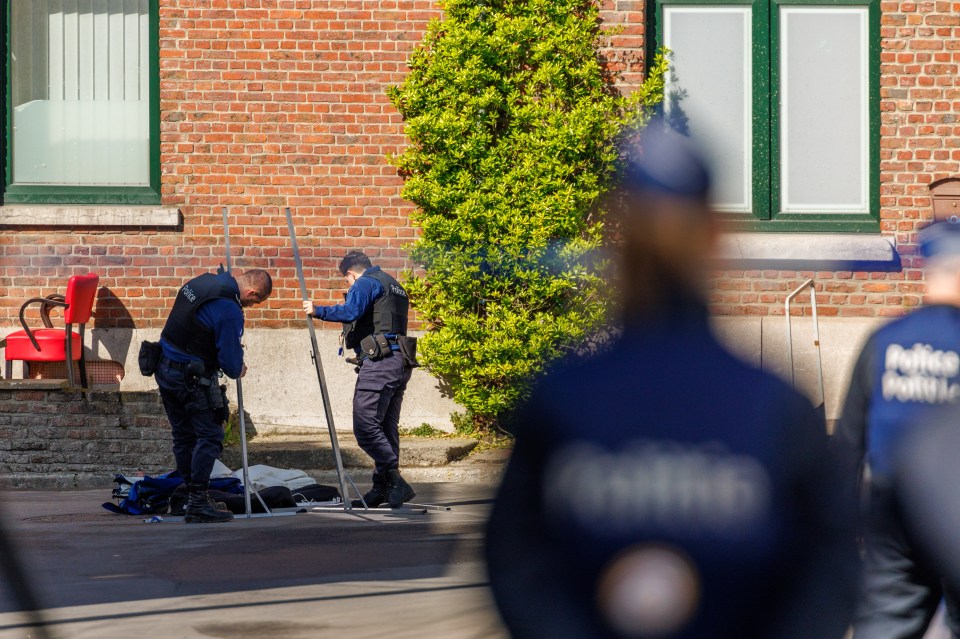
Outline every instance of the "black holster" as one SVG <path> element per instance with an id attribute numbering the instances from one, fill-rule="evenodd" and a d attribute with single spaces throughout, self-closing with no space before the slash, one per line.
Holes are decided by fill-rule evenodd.
<path id="1" fill-rule="evenodd" d="M 138 363 L 141 374 L 148 377 L 153 375 L 157 371 L 162 354 L 162 348 L 159 342 L 152 342 L 144 340 L 141 344 L 138 356 Z"/>
<path id="2" fill-rule="evenodd" d="M 421 366 L 416 358 L 417 344 L 417 338 L 402 335 L 398 335 L 397 339 L 401 354 L 402 354 L 405 367 L 412 369 Z"/>
<path id="3" fill-rule="evenodd" d="M 187 389 L 192 393 L 192 401 L 185 406 L 188 411 L 195 412 L 207 410 L 212 410 L 217 421 L 223 423 L 229 416 L 229 402 L 226 392 L 226 386 L 218 384 L 218 377 L 216 373 L 208 376 L 202 369 L 202 363 L 193 361 L 186 370 Z"/>
<path id="4" fill-rule="evenodd" d="M 374 334 L 364 337 L 360 342 L 360 348 L 369 360 L 376 361 L 381 359 L 391 353 L 390 343 L 386 336 L 382 334 Z"/>

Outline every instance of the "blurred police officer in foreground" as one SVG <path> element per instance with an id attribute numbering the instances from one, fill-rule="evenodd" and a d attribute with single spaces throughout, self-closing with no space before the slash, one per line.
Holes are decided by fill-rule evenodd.
<path id="1" fill-rule="evenodd" d="M 954 587 L 942 580 L 942 573 L 931 565 L 916 545 L 895 488 L 896 469 L 905 443 L 937 413 L 960 398 L 960 225 L 939 222 L 920 232 L 920 248 L 927 265 L 924 307 L 886 325 L 869 338 L 856 364 L 834 442 L 868 469 L 868 479 L 863 488 L 867 511 L 864 523 L 864 587 L 854 626 L 854 639 L 902 639 L 923 637 L 942 597 L 947 600 L 947 621 L 955 637 L 960 636 L 960 600 Z M 924 459 L 914 458 L 913 463 L 924 464 Z M 957 426 L 956 411 L 950 419 Z"/>
<path id="2" fill-rule="evenodd" d="M 245 272 L 235 279 L 229 273 L 205 274 L 190 280 L 178 290 L 172 309 L 162 332 L 160 343 L 162 354 L 155 374 L 164 406 L 172 427 L 173 449 L 178 471 L 184 479 L 188 493 L 185 515 L 186 523 L 207 523 L 228 521 L 234 518 L 230 512 L 218 508 L 209 498 L 207 489 L 214 462 L 222 453 L 224 434 L 223 424 L 228 415 L 225 388 L 219 384 L 219 370 L 231 378 L 240 378 L 246 373 L 241 342 L 244 323 L 243 308 L 264 302 L 272 292 L 272 279 L 266 271 L 256 269 Z"/>
<path id="3" fill-rule="evenodd" d="M 361 251 L 350 251 L 341 262 L 338 269 L 350 285 L 344 304 L 332 306 L 315 306 L 306 300 L 303 304 L 304 311 L 317 319 L 342 323 L 344 346 L 355 350 L 359 366 L 353 404 L 353 427 L 358 444 L 375 462 L 372 487 L 361 501 L 352 502 L 355 507 L 375 507 L 386 503 L 392 508 L 398 508 L 415 496 L 414 490 L 402 477 L 399 470 L 399 420 L 403 396 L 415 362 L 415 354 L 406 349 L 416 340 L 406 337 L 408 318 L 408 295 L 397 280 L 372 264 L 369 258 Z"/>
<path id="4" fill-rule="evenodd" d="M 623 332 L 603 353 L 559 366 L 542 379 L 516 419 L 516 444 L 489 522 L 487 556 L 493 593 L 508 628 L 515 637 L 612 637 L 841 639 L 848 624 L 854 589 L 856 560 L 850 522 L 852 491 L 838 490 L 823 423 L 807 400 L 780 381 L 733 358 L 714 340 L 700 289 L 715 233 L 708 201 L 709 173 L 690 143 L 654 120 L 644 133 L 641 154 L 630 159 L 623 183 L 618 257 Z"/>
<path id="5" fill-rule="evenodd" d="M 928 565 L 928 571 L 944 575 L 945 582 L 960 583 L 960 546 L 956 534 L 960 527 L 960 466 L 957 462 L 957 453 L 960 449 L 960 430 L 957 426 L 960 419 L 956 403 L 921 418 L 904 436 L 904 441 L 897 457 L 893 483 L 907 532 Z M 954 608 L 949 610 L 948 618 L 956 615 Z M 950 598 L 947 605 L 955 607 L 955 600 Z"/>

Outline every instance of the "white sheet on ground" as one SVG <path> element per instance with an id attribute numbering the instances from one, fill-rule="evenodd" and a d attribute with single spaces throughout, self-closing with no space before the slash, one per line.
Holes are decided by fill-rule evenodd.
<path id="1" fill-rule="evenodd" d="M 231 477 L 234 476 L 233 471 L 218 459 L 216 459 L 210 477 L 215 478 Z M 242 480 L 242 473 L 241 475 L 241 482 Z"/>
<path id="2" fill-rule="evenodd" d="M 285 486 L 292 491 L 302 487 L 317 483 L 314 479 L 308 476 L 304 471 L 296 469 L 284 469 L 276 468 L 264 465 L 249 466 L 248 473 L 251 489 L 258 491 L 264 488 L 274 486 Z M 243 473 L 241 469 L 234 472 L 233 476 L 243 481 Z"/>

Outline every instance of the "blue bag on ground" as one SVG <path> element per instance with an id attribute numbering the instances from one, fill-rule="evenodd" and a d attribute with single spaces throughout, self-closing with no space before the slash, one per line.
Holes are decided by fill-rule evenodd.
<path id="1" fill-rule="evenodd" d="M 138 515 L 149 514 L 161 514 L 168 512 L 170 496 L 184 482 L 177 470 L 154 477 L 132 478 L 119 474 L 115 475 L 114 482 L 118 485 L 113 490 L 112 496 L 118 503 L 106 502 L 102 506 L 113 513 Z M 243 494 L 243 489 L 240 480 L 232 477 L 210 479 L 209 489 L 234 494 Z"/>

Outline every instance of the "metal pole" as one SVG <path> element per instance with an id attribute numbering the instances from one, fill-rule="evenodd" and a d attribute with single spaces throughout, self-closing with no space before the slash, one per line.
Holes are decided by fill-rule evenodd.
<path id="1" fill-rule="evenodd" d="M 335 460 L 341 493 L 345 510 L 352 510 L 352 506 L 347 489 L 347 484 L 344 470 L 328 392 L 319 351 L 312 317 L 307 315 L 306 319 L 310 337 L 312 350 L 311 357 L 314 363 L 320 387 L 325 416 Z M 300 288 L 303 301 L 311 301 L 307 291 L 303 270 L 290 208 L 286 207 L 285 211 Z"/>
<path id="2" fill-rule="evenodd" d="M 787 364 L 790 375 L 791 385 L 795 387 L 795 377 L 792 338 L 792 320 L 790 312 L 791 303 L 805 288 L 810 287 L 811 291 L 811 300 L 813 327 L 813 343 L 816 350 L 817 362 L 817 370 L 821 403 L 820 407 L 825 413 L 825 397 L 819 331 L 815 284 L 813 279 L 808 279 L 786 297 L 785 304 L 787 352 Z"/>
<path id="3" fill-rule="evenodd" d="M 244 493 L 245 511 L 246 516 L 250 517 L 252 513 L 251 500 L 249 482 L 248 461 L 246 435 L 241 378 L 239 376 L 236 380 L 237 401 L 241 440 L 242 473 Z M 226 273 L 231 274 L 230 241 L 227 209 L 225 205 L 222 210 L 225 240 Z"/>
<path id="4" fill-rule="evenodd" d="M 793 364 L 792 323 L 790 311 L 791 301 L 798 295 L 808 286 L 813 286 L 814 279 L 808 279 L 786 297 L 784 307 L 785 311 L 786 327 L 787 364 L 792 386 L 795 386 L 795 377 Z"/>
<path id="5" fill-rule="evenodd" d="M 821 352 L 816 295 L 815 287 L 811 279 L 811 296 L 812 316 L 814 324 L 814 344 L 816 348 L 819 386 L 821 401 L 821 405 L 823 412 L 822 416 L 825 421 L 825 404 L 826 402 L 823 375 Z"/>

